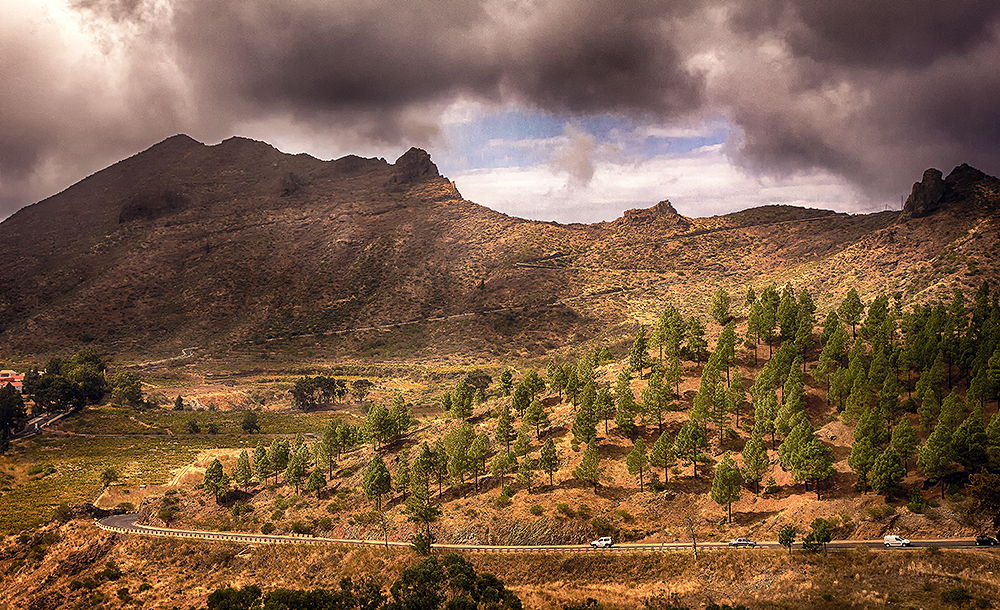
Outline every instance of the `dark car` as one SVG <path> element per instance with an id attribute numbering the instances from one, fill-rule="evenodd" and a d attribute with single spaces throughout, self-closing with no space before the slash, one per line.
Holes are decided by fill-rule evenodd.
<path id="1" fill-rule="evenodd" d="M 994 538 L 984 535 L 976 536 L 975 543 L 978 546 L 993 546 L 998 544 L 998 541 Z"/>

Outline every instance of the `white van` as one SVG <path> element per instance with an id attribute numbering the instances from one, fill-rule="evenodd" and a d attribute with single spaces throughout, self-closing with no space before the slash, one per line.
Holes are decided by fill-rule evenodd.
<path id="1" fill-rule="evenodd" d="M 885 547 L 903 547 L 912 546 L 911 541 L 898 535 L 885 535 L 884 538 L 884 543 Z"/>

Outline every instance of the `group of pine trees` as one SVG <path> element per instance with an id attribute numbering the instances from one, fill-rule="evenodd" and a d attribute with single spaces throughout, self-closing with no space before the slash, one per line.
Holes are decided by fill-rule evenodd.
<path id="1" fill-rule="evenodd" d="M 596 381 L 595 367 L 611 358 L 606 348 L 584 356 L 578 363 L 549 363 L 544 380 L 530 370 L 512 391 L 510 406 L 494 409 L 497 422 L 492 445 L 487 434 L 475 435 L 467 420 L 487 390 L 462 381 L 442 404 L 461 424 L 441 441 L 439 479 L 460 486 L 489 472 L 504 483 L 508 475 L 528 489 L 542 470 L 551 477 L 561 464 L 551 438 L 540 443 L 550 419 L 541 397 L 546 389 L 573 405 L 572 445 L 587 445 L 572 476 L 597 487 L 607 469 L 601 465 L 600 438 L 614 431 L 634 441 L 625 463 L 640 487 L 661 485 L 656 469 L 663 469 L 664 483 L 673 467 L 692 467 L 692 475 L 715 461 L 711 497 L 721 505 L 731 506 L 746 485 L 758 493 L 770 465 L 769 449 L 776 452 L 781 468 L 819 494 L 820 484 L 834 474 L 832 449 L 819 438 L 807 412 L 806 386 L 827 388 L 828 400 L 855 431 L 849 465 L 857 475 L 858 491 L 893 495 L 912 461 L 931 481 L 943 481 L 951 475 L 1000 468 L 1000 416 L 983 416 L 1000 391 L 1000 306 L 984 282 L 970 305 L 957 289 L 951 304 L 931 303 L 903 311 L 900 295 L 878 295 L 867 307 L 853 288 L 817 329 L 817 308 L 809 291 L 768 286 L 758 295 L 749 287 L 743 306 L 746 328 L 738 333 L 731 297 L 722 289 L 713 296 L 710 317 L 721 327 L 713 350 L 709 351 L 704 320 L 696 316 L 685 319 L 677 308 L 668 304 L 650 333 L 640 328 L 614 388 Z M 684 360 L 705 365 L 690 406 L 680 393 Z M 750 433 L 740 452 L 726 452 L 716 462 L 708 453 L 710 442 L 721 448 L 740 436 L 740 430 Z M 687 408 L 687 418 L 678 430 L 666 429 L 664 414 Z M 745 369 L 760 368 L 747 388 L 737 363 L 741 357 Z M 645 382 L 637 398 L 633 386 L 636 375 Z M 493 451 L 488 471 L 485 457 Z M 508 391 L 513 385 L 507 370 Z"/>
<path id="2" fill-rule="evenodd" d="M 571 475 L 597 489 L 606 472 L 600 449 L 601 439 L 616 433 L 634 443 L 624 462 L 640 491 L 663 488 L 670 472 L 689 466 L 694 478 L 714 464 L 710 497 L 730 510 L 747 486 L 758 494 L 774 455 L 793 481 L 819 493 L 821 483 L 834 474 L 832 449 L 820 439 L 807 411 L 807 387 L 826 389 L 828 403 L 854 431 L 849 465 L 857 477 L 857 490 L 893 495 L 912 463 L 945 491 L 947 481 L 983 470 L 1000 471 L 1000 415 L 985 416 L 1000 393 L 1000 305 L 984 282 L 970 304 L 957 289 L 950 304 L 928 303 L 904 312 L 900 295 L 878 295 L 867 307 L 853 288 L 817 329 L 817 307 L 808 291 L 766 286 L 759 295 L 750 287 L 741 308 L 734 309 L 730 295 L 721 289 L 713 296 L 710 317 L 718 327 L 717 340 L 709 351 L 705 322 L 698 316 L 685 317 L 669 304 L 649 332 L 641 327 L 613 387 L 598 380 L 597 368 L 613 359 L 606 347 L 584 354 L 578 362 L 548 363 L 544 377 L 529 369 L 517 383 L 509 368 L 500 373 L 490 413 L 496 424 L 477 431 L 471 421 L 474 409 L 490 399 L 492 377 L 479 370 L 468 373 L 441 400 L 442 409 L 456 422 L 442 438 L 422 444 L 414 456 L 399 451 L 390 470 L 379 450 L 405 434 L 416 422 L 400 395 L 389 408 L 373 403 L 361 428 L 333 424 L 313 446 L 281 439 L 256 447 L 252 461 L 245 451 L 229 479 L 244 488 L 255 474 L 262 483 L 283 476 L 286 484 L 316 492 L 324 487 L 341 450 L 359 442 L 371 443 L 376 452 L 363 473 L 363 490 L 380 511 L 386 494 L 399 493 L 411 520 L 428 526 L 441 512 L 431 498 L 435 485 L 440 498 L 446 484 L 460 494 L 479 489 L 482 477 L 493 476 L 507 496 L 512 482 L 530 490 L 544 476 L 550 484 L 563 464 L 550 433 L 552 414 L 543 398 L 547 391 L 571 405 L 571 447 L 583 454 Z M 681 396 L 685 360 L 703 367 L 695 394 Z M 206 488 L 224 494 L 228 479 L 214 463 Z M 757 370 L 748 388 L 740 371 Z M 711 457 L 709 447 L 730 448 L 718 458 Z M 674 411 L 686 411 L 686 418 L 677 423 Z"/>
<path id="3" fill-rule="evenodd" d="M 284 485 L 293 486 L 297 495 L 301 489 L 318 495 L 326 487 L 343 452 L 356 446 L 363 437 L 359 428 L 350 424 L 333 420 L 325 428 L 322 436 L 310 444 L 299 434 L 291 443 L 287 438 L 275 437 L 268 445 L 261 439 L 251 454 L 246 449 L 242 450 L 230 473 L 226 474 L 218 457 L 207 466 L 202 485 L 218 500 L 234 485 L 245 492 L 255 479 L 261 484 L 277 485 L 280 475 Z"/>

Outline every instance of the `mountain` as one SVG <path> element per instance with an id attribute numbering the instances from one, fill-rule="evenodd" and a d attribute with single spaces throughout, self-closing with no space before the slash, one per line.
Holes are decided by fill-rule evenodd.
<path id="1" fill-rule="evenodd" d="M 527 356 L 596 337 L 615 341 L 637 322 L 650 323 L 670 298 L 690 313 L 707 311 L 712 293 L 723 286 L 740 302 L 748 284 L 786 283 L 809 287 L 819 304 L 837 303 L 851 285 L 868 295 L 878 290 L 901 291 L 907 299 L 926 300 L 997 277 L 997 217 L 1000 181 L 963 164 L 946 177 L 928 170 L 901 212 L 857 215 L 773 205 L 713 218 L 685 218 L 665 200 L 649 209 L 631 210 L 613 222 L 565 225 L 512 218 L 464 199 L 423 150 L 411 149 L 394 162 L 350 156 L 330 161 L 283 153 L 262 142 L 235 137 L 211 147 L 180 134 L 90 176 L 61 193 L 19 211 L 0 226 L 0 354 L 23 357 L 73 351 L 87 345 L 123 354 L 167 354 L 183 347 L 275 346 L 283 339 L 308 335 L 328 349 L 394 354 Z"/>

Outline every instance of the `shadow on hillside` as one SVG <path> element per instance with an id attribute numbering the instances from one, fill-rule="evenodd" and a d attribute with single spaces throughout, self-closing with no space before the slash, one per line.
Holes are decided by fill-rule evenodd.
<path id="1" fill-rule="evenodd" d="M 732 515 L 732 522 L 734 525 L 747 526 L 763 521 L 778 514 L 778 510 L 773 510 L 771 511 L 756 511 L 738 512 L 734 511 Z"/>
<path id="2" fill-rule="evenodd" d="M 711 488 L 711 478 L 699 470 L 699 477 L 692 477 L 690 474 L 678 476 L 673 476 L 668 483 L 668 489 L 676 493 L 699 494 L 707 493 Z"/>

